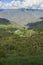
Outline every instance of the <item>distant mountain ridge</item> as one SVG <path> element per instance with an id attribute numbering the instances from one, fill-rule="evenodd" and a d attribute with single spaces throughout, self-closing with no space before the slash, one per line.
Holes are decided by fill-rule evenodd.
<path id="1" fill-rule="evenodd" d="M 23 10 L 32 11 L 43 11 L 43 9 L 37 9 L 25 8 L 21 8 L 18 10 L 25 11 Z"/>
<path id="2" fill-rule="evenodd" d="M 30 9 L 26 8 L 28 9 L 22 8 L 20 9 L 3 9 L 1 10 L 0 8 L 0 18 L 4 18 L 10 20 L 8 21 L 12 21 L 13 24 L 16 23 L 19 25 L 25 25 L 29 23 L 34 23 L 40 20 L 39 19 L 42 15 L 43 17 L 43 10 L 34 9 Z"/>

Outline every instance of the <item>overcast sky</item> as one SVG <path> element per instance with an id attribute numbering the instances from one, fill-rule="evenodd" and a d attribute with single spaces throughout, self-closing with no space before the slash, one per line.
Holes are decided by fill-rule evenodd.
<path id="1" fill-rule="evenodd" d="M 13 9 L 22 8 L 26 8 L 39 9 L 43 9 L 43 0 L 0 0 L 0 10 L 1 8 L 8 9 Z"/>

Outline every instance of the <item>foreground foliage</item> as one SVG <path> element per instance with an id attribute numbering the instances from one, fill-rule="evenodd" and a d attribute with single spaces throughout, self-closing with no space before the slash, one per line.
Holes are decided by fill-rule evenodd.
<path id="1" fill-rule="evenodd" d="M 11 26 L 3 26 L 3 25 L 0 25 L 0 65 L 26 65 L 27 64 L 27 65 L 38 65 L 39 64 L 39 65 L 43 65 L 43 30 L 41 30 L 43 26 L 41 27 L 41 26 L 40 27 L 38 26 L 38 27 L 36 27 L 34 29 L 27 29 L 27 30 L 24 29 L 24 30 L 20 30 Z M 18 34 L 15 33 L 15 31 L 19 30 L 20 32 L 18 32 Z M 23 35 L 23 36 L 20 36 L 20 35 Z M 31 36 L 30 33 L 31 33 Z M 23 31 L 23 32 L 22 31 Z M 30 32 L 29 32 L 30 31 Z M 32 33 L 31 32 L 32 32 Z M 27 34 L 28 33 L 28 34 Z"/>

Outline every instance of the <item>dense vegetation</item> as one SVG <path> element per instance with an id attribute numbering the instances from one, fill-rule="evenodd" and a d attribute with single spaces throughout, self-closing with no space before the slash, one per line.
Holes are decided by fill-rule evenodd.
<path id="1" fill-rule="evenodd" d="M 22 27 L 19 28 L 11 25 L 12 24 L 7 25 L 2 23 L 0 23 L 0 65 L 43 65 L 43 24 L 38 25 L 32 28 L 24 27 L 20 28 Z"/>

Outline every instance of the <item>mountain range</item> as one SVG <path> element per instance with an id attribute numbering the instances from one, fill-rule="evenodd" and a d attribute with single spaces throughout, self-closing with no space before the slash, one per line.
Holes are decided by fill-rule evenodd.
<path id="1" fill-rule="evenodd" d="M 43 17 L 43 10 L 35 9 L 28 9 L 23 8 L 19 9 L 0 9 L 0 18 L 9 20 L 10 21 L 14 24 L 15 23 L 19 24 L 20 25 L 25 25 L 31 23 L 33 23 L 41 21 L 40 17 Z"/>

